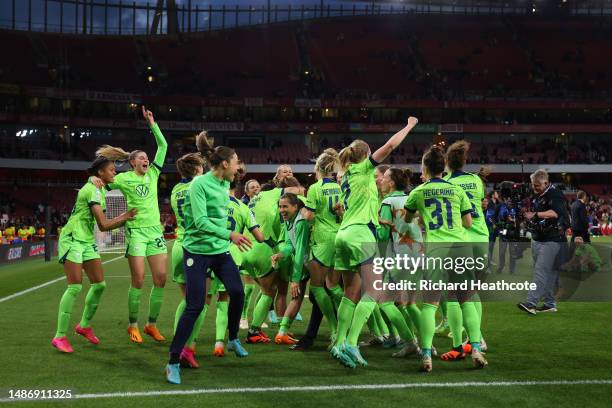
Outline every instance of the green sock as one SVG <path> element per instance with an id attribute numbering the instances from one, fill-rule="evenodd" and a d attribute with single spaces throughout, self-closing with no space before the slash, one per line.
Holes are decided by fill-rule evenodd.
<path id="1" fill-rule="evenodd" d="M 416 326 L 412 321 L 412 319 L 408 310 L 409 306 L 405 305 L 399 305 L 398 308 L 405 320 L 407 325 L 415 336 L 416 336 L 417 327 Z"/>
<path id="2" fill-rule="evenodd" d="M 102 282 L 96 283 L 91 284 L 85 299 L 85 306 L 83 314 L 81 320 L 80 325 L 82 328 L 86 328 L 90 326 L 90 321 L 96 313 L 101 297 L 107 284 L 103 281 Z"/>
<path id="3" fill-rule="evenodd" d="M 129 321 L 131 323 L 136 323 L 138 320 L 139 311 L 140 303 L 140 299 L 142 290 L 134 287 L 130 286 L 128 293 L 128 299 Z"/>
<path id="4" fill-rule="evenodd" d="M 332 301 L 333 302 L 336 309 L 336 311 L 339 307 L 343 297 L 344 297 L 344 292 L 341 286 L 337 285 L 328 289 L 331 293 L 331 297 Z"/>
<path id="5" fill-rule="evenodd" d="M 399 335 L 398 331 L 389 318 L 381 309 L 381 315 L 386 326 L 388 327 L 390 336 L 394 338 L 395 338 Z"/>
<path id="6" fill-rule="evenodd" d="M 148 322 L 155 324 L 160 312 L 163 301 L 164 291 L 164 287 L 158 288 L 160 287 L 152 287 L 150 294 L 149 307 L 149 317 Z"/>
<path id="7" fill-rule="evenodd" d="M 446 313 L 449 326 L 452 336 L 453 347 L 455 348 L 461 346 L 463 338 L 462 334 L 463 334 L 464 319 L 463 318 L 462 308 L 456 300 L 447 302 L 447 309 Z"/>
<path id="8" fill-rule="evenodd" d="M 378 304 L 375 304 L 375 307 L 372 313 L 375 316 L 376 322 L 380 331 L 383 336 L 389 336 L 390 334 L 389 328 L 383 318 L 379 308 Z"/>
<path id="9" fill-rule="evenodd" d="M 417 305 L 418 304 L 410 304 L 406 308 L 412 322 L 412 323 L 417 330 L 419 330 L 421 311 Z"/>
<path id="10" fill-rule="evenodd" d="M 174 329 L 174 333 L 176 333 L 176 328 L 177 330 L 178 323 L 186 307 L 186 301 L 184 298 L 179 304 L 175 313 Z"/>
<path id="11" fill-rule="evenodd" d="M 474 297 L 474 306 L 476 309 L 478 316 L 479 322 L 479 326 L 481 329 L 481 340 L 483 336 L 482 331 L 482 304 L 478 296 L 478 294 L 477 293 Z"/>
<path id="12" fill-rule="evenodd" d="M 196 346 L 195 345 L 198 336 L 208 308 L 208 304 L 204 304 L 203 310 L 202 311 L 196 320 L 193 327 L 192 332 L 185 345 L 192 348 Z"/>
<path id="13" fill-rule="evenodd" d="M 380 307 L 383 312 L 389 319 L 392 325 L 396 327 L 402 340 L 407 341 L 411 341 L 415 338 L 406 321 L 406 320 L 396 305 L 391 301 L 382 304 Z"/>
<path id="14" fill-rule="evenodd" d="M 435 305 L 427 303 L 424 303 L 422 306 L 420 319 L 419 326 L 419 330 L 421 338 L 421 345 L 422 349 L 431 350 L 432 346 L 433 339 L 435 331 L 435 320 L 436 310 L 439 308 Z"/>
<path id="15" fill-rule="evenodd" d="M 371 334 L 376 337 L 380 337 L 383 335 L 382 334 L 379 327 L 378 326 L 374 313 L 372 313 L 369 318 L 367 322 L 368 327 Z"/>
<path id="16" fill-rule="evenodd" d="M 319 287 L 311 286 L 311 291 L 314 296 L 318 306 L 325 317 L 330 327 L 330 331 L 334 337 L 337 329 L 337 319 L 335 314 L 334 307 L 332 301 L 323 287 Z"/>
<path id="17" fill-rule="evenodd" d="M 256 284 L 245 284 L 244 287 L 245 296 L 244 299 L 244 303 L 241 318 L 246 320 L 248 316 L 248 312 L 252 295 L 255 289 Z"/>
<path id="18" fill-rule="evenodd" d="M 461 306 L 463 313 L 464 319 L 464 325 L 467 331 L 471 343 L 480 343 L 481 339 L 480 326 L 480 321 L 478 317 L 478 314 L 473 302 L 464 302 Z"/>
<path id="19" fill-rule="evenodd" d="M 343 297 L 341 300 L 338 310 L 338 327 L 336 341 L 335 345 L 339 345 L 343 343 L 346 339 L 347 334 L 351 325 L 356 306 L 349 298 Z"/>
<path id="20" fill-rule="evenodd" d="M 55 336 L 55 338 L 65 337 L 67 331 L 70 319 L 73 306 L 76 298 L 82 289 L 82 284 L 68 284 L 68 285 L 60 301 L 59 307 L 57 329 Z"/>
<path id="21" fill-rule="evenodd" d="M 215 341 L 219 342 L 223 342 L 225 338 L 225 334 L 227 330 L 228 322 L 228 301 L 216 301 L 216 336 Z"/>
<path id="22" fill-rule="evenodd" d="M 293 321 L 290 317 L 284 316 L 281 320 L 279 331 L 280 332 L 278 333 L 287 334 L 291 326 Z"/>
<path id="23" fill-rule="evenodd" d="M 447 313 L 447 299 L 446 301 L 445 299 L 440 301 L 440 311 L 442 315 L 443 318 L 447 318 L 448 314 Z"/>
<path id="24" fill-rule="evenodd" d="M 253 316 L 253 320 L 251 326 L 256 329 L 260 329 L 263 322 L 268 314 L 269 308 L 273 301 L 272 297 L 262 293 L 254 309 Z"/>
<path id="25" fill-rule="evenodd" d="M 362 298 L 357 305 L 354 312 L 353 318 L 347 338 L 347 344 L 351 346 L 357 346 L 358 340 L 364 325 L 373 311 L 377 305 L 371 298 L 367 297 L 368 298 Z"/>

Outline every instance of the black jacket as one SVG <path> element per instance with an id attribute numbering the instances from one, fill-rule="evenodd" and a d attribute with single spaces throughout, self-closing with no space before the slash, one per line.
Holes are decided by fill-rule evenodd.
<path id="1" fill-rule="evenodd" d="M 588 231 L 589 224 L 588 220 L 586 207 L 584 203 L 577 199 L 572 203 L 571 208 L 572 228 L 573 232 L 582 233 Z"/>

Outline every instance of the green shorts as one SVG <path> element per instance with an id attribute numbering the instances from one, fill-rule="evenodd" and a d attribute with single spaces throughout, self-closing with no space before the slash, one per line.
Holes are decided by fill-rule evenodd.
<path id="1" fill-rule="evenodd" d="M 242 264 L 242 268 L 247 271 L 250 276 L 256 279 L 266 276 L 272 271 L 271 256 L 275 253 L 273 248 L 266 243 L 253 242 L 253 246 L 249 252 L 243 254 Z"/>
<path id="2" fill-rule="evenodd" d="M 335 254 L 336 249 L 335 246 L 335 237 L 332 237 L 332 239 L 322 242 L 313 244 L 311 248 L 310 261 L 315 261 L 321 265 L 328 268 L 334 268 Z"/>
<path id="3" fill-rule="evenodd" d="M 171 257 L 171 268 L 172 278 L 175 283 L 181 284 L 185 284 L 185 276 L 183 264 L 183 255 L 182 240 L 175 240 L 172 248 Z"/>
<path id="4" fill-rule="evenodd" d="M 145 257 L 161 254 L 167 254 L 167 249 L 165 240 L 161 226 L 153 226 L 155 227 L 131 228 L 126 228 L 126 256 L 140 256 Z"/>
<path id="5" fill-rule="evenodd" d="M 378 246 L 376 240 L 376 233 L 373 225 L 367 225 L 360 224 L 356 225 L 351 225 L 343 229 L 338 231 L 335 241 L 335 249 L 334 266 L 336 270 L 347 271 L 356 271 L 360 265 L 370 262 L 378 253 Z"/>
<path id="6" fill-rule="evenodd" d="M 471 280 L 474 276 L 474 268 L 469 268 L 465 267 L 465 259 L 473 257 L 472 246 L 468 243 L 453 243 L 449 244 L 439 243 L 429 243 L 426 252 L 426 266 L 423 273 L 423 279 L 434 281 L 457 283 Z"/>
<path id="7" fill-rule="evenodd" d="M 73 238 L 71 234 L 61 235 L 58 244 L 59 263 L 64 264 L 66 260 L 76 264 L 81 264 L 84 262 L 96 259 L 100 259 L 96 242 L 79 241 Z"/>

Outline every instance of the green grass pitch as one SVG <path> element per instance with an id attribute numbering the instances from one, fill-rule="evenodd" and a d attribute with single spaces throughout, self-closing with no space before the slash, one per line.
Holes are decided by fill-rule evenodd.
<path id="1" fill-rule="evenodd" d="M 489 366 L 483 370 L 473 370 L 469 361 L 450 363 L 434 360 L 434 370 L 429 376 L 417 372 L 417 359 L 395 359 L 390 357 L 391 351 L 380 348 L 361 349 L 371 365 L 367 368 L 352 370 L 340 366 L 326 351 L 328 331 L 324 321 L 315 349 L 300 353 L 274 344 L 245 346 L 251 354 L 245 360 L 229 355 L 221 359 L 212 356 L 214 341 L 214 304 L 209 310 L 198 344 L 198 358 L 202 367 L 197 370 L 182 369 L 183 386 L 171 386 L 164 381 L 163 369 L 167 359 L 168 343 L 158 344 L 146 336 L 142 345 L 130 344 L 126 331 L 129 272 L 125 259 L 119 258 L 104 264 L 107 288 L 92 324 L 102 343 L 95 347 L 73 333 L 68 336 L 75 350 L 73 355 L 62 355 L 49 344 L 55 330 L 58 303 L 66 284 L 62 280 L 0 303 L 0 318 L 2 330 L 0 337 L 0 399 L 7 398 L 10 389 L 71 389 L 73 394 L 91 394 L 216 389 L 226 392 L 183 395 L 130 396 L 42 402 L 21 402 L 17 406 L 133 406 L 137 404 L 195 406 L 233 406 L 240 407 L 297 406 L 374 407 L 424 404 L 432 406 L 539 406 L 609 406 L 612 401 L 612 343 L 611 304 L 607 302 L 562 302 L 558 313 L 530 316 L 518 310 L 514 304 L 522 295 L 504 302 L 484 303 L 483 332 L 489 346 Z M 61 267 L 55 260 L 49 263 L 36 260 L 0 267 L 0 299 L 15 293 L 63 276 Z M 176 307 L 180 299 L 179 289 L 169 279 L 162 312 L 158 322 L 161 332 L 170 338 Z M 590 279 L 601 287 L 612 284 L 609 257 L 605 270 Z M 79 321 L 88 284 L 85 278 L 83 290 L 74 307 L 71 328 Z M 346 390 L 302 390 L 283 387 L 327 386 L 349 386 L 380 385 Z M 298 336 L 304 332 L 310 312 L 310 304 L 306 299 L 302 311 L 306 321 L 295 323 L 292 329 Z M 151 279 L 148 275 L 141 305 L 141 327 L 145 321 Z M 450 338 L 436 337 L 434 343 L 440 351 L 450 348 Z M 524 272 L 514 279 L 529 280 L 528 251 L 522 261 Z M 239 388 L 265 388 L 280 387 L 276 390 L 227 392 Z M 583 380 L 607 380 L 598 384 L 575 384 Z M 448 383 L 473 382 L 478 384 L 449 387 Z M 408 384 L 409 388 L 380 388 L 394 384 Z M 104 255 L 105 262 L 118 255 Z M 270 328 L 266 332 L 272 337 L 276 329 Z M 607 286 L 607 293 L 612 293 L 612 286 Z M 598 238 L 599 243 L 612 241 Z"/>

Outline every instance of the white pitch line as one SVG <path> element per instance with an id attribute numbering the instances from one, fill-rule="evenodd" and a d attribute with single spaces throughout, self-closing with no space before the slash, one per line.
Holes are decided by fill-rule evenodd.
<path id="1" fill-rule="evenodd" d="M 44 283 L 24 290 L 5 297 L 0 299 L 0 303 L 7 301 L 20 296 L 31 292 L 47 286 L 57 282 L 65 279 L 65 276 L 54 279 L 50 281 Z M 122 255 L 103 262 L 101 264 L 106 264 L 125 257 Z"/>
<path id="2" fill-rule="evenodd" d="M 532 386 L 544 386 L 548 385 L 557 386 L 588 385 L 612 385 L 612 379 L 602 379 L 598 380 L 578 380 L 536 381 L 503 381 L 481 382 L 456 382 L 430 383 L 384 384 L 339 385 L 319 386 L 262 387 L 258 388 L 216 388 L 185 390 L 129 392 L 78 394 L 74 394 L 73 399 L 127 398 L 136 397 L 167 396 L 176 396 L 206 394 L 264 393 L 273 392 L 296 392 L 319 391 L 366 390 L 412 389 L 419 388 L 452 388 L 475 387 L 499 387 Z M 0 402 L 17 402 L 18 400 L 6 398 L 1 398 Z"/>

